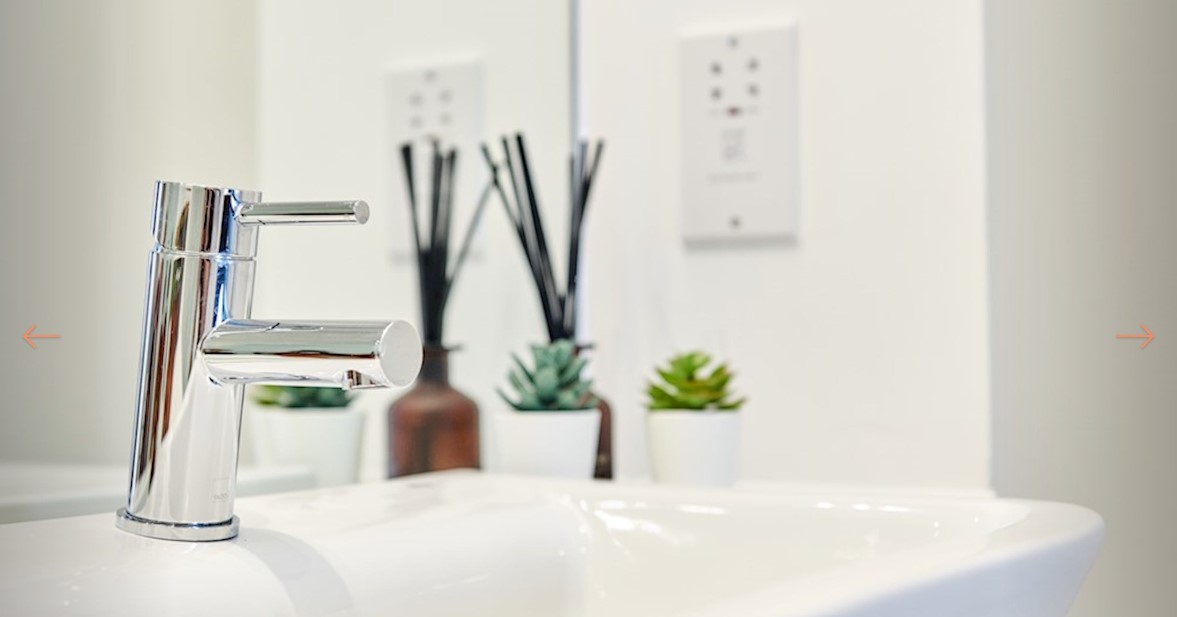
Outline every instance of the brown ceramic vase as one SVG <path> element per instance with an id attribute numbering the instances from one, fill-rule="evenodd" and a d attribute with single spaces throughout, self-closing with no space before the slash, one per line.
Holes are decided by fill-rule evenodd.
<path id="1" fill-rule="evenodd" d="M 598 401 L 597 407 L 600 412 L 601 417 L 596 460 L 594 470 L 594 479 L 613 479 L 612 440 L 612 413 L 610 405 L 606 399 L 594 391 L 593 395 Z M 592 344 L 577 344 L 575 348 L 577 355 L 589 352 L 592 348 Z"/>
<path id="2" fill-rule="evenodd" d="M 480 450 L 478 408 L 474 401 L 452 387 L 449 382 L 448 363 L 450 349 L 435 345 L 425 345 L 421 373 L 414 387 L 393 403 L 388 410 L 389 444 L 388 477 L 398 477 L 427 472 L 463 468 L 480 468 Z"/>

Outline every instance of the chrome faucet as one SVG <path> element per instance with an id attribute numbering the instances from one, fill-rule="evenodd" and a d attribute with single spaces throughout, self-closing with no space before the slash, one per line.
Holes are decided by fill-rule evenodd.
<path id="1" fill-rule="evenodd" d="M 317 322 L 250 319 L 258 229 L 267 225 L 311 223 L 365 223 L 368 217 L 368 205 L 361 201 L 310 203 L 263 203 L 259 192 L 162 182 L 157 182 L 153 226 L 157 243 L 151 254 L 145 302 L 138 393 L 128 501 L 115 518 L 119 529 L 154 538 L 191 541 L 225 540 L 238 535 L 238 519 L 233 513 L 244 385 L 252 383 L 369 388 L 407 385 L 416 377 L 422 361 L 422 344 L 415 328 L 407 322 Z"/>

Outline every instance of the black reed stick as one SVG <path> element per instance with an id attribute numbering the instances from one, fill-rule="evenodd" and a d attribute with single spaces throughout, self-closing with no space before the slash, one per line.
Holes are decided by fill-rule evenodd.
<path id="1" fill-rule="evenodd" d="M 499 196 L 502 203 L 513 228 L 520 229 L 520 223 L 517 219 L 512 211 L 507 197 L 502 186 L 499 181 L 498 174 L 500 166 L 494 162 L 493 158 L 487 145 L 483 143 L 480 148 L 481 151 L 490 171 L 490 185 Z"/>
<path id="2" fill-rule="evenodd" d="M 450 262 L 450 233 L 453 217 L 453 191 L 455 170 L 458 160 L 458 151 L 452 150 L 445 155 L 440 167 L 443 172 L 443 181 L 440 198 L 441 202 L 438 225 L 440 232 L 438 236 L 438 245 L 434 252 L 435 259 L 434 268 L 431 279 L 433 286 L 434 302 L 437 306 L 437 339 L 441 340 L 441 332 L 445 332 L 446 271 Z"/>
<path id="3" fill-rule="evenodd" d="M 567 292 L 564 304 L 564 330 L 574 333 L 576 321 L 576 302 L 578 283 L 578 267 L 580 251 L 581 223 L 581 215 L 584 206 L 583 199 L 584 192 L 583 187 L 585 173 L 587 145 L 584 141 L 580 141 L 574 150 L 570 162 L 570 192 L 571 214 L 569 218 L 570 239 L 566 285 Z"/>
<path id="4" fill-rule="evenodd" d="M 598 141 L 595 147 L 591 163 L 584 179 L 584 185 L 580 217 L 582 219 L 587 208 L 588 200 L 592 185 L 596 174 L 599 161 L 603 152 L 604 145 L 604 141 Z"/>
<path id="5" fill-rule="evenodd" d="M 516 136 L 517 153 L 519 157 L 520 166 L 528 201 L 528 210 L 533 231 L 532 237 L 543 277 L 545 286 L 544 293 L 548 296 L 548 301 L 554 309 L 553 314 L 554 323 L 558 326 L 562 325 L 561 295 L 556 284 L 555 277 L 546 240 L 545 229 L 539 207 L 537 194 L 532 180 L 524 138 L 519 132 Z"/>
<path id="6" fill-rule="evenodd" d="M 577 322 L 578 305 L 576 299 L 579 283 L 580 242 L 583 235 L 583 223 L 593 182 L 604 145 L 604 141 L 598 141 L 595 147 L 591 163 L 586 162 L 587 150 L 587 143 L 582 141 L 578 147 L 579 168 L 578 172 L 581 182 L 573 212 L 574 227 L 571 233 L 571 244 L 567 283 L 570 299 L 566 304 L 567 308 L 565 324 L 567 331 L 574 335 Z"/>
<path id="7" fill-rule="evenodd" d="M 488 196 L 492 189 L 502 202 L 523 251 L 534 280 L 550 339 L 571 339 L 576 336 L 578 275 L 584 220 L 591 188 L 603 148 L 603 142 L 597 141 L 590 160 L 587 141 L 578 143 L 569 160 L 569 222 L 568 267 L 562 292 L 555 276 L 538 197 L 523 135 L 516 133 L 514 150 L 505 136 L 501 140 L 504 157 L 503 165 L 496 164 L 485 143 L 482 148 L 483 156 L 491 174 L 493 184 L 483 193 Z M 499 171 L 505 168 L 511 183 L 513 202 L 498 178 Z"/>
<path id="8" fill-rule="evenodd" d="M 448 276 L 446 286 L 446 293 L 447 299 L 454 282 L 464 263 L 471 247 L 473 236 L 472 232 L 477 226 L 494 187 L 493 183 L 488 182 L 482 192 L 473 215 L 471 223 L 467 230 L 460 247 L 454 266 Z"/>
<path id="9" fill-rule="evenodd" d="M 514 197 L 515 208 L 516 212 L 516 219 L 520 224 L 522 229 L 526 224 L 523 215 L 522 202 L 519 189 L 514 165 L 508 140 L 504 135 L 502 142 L 508 172 Z"/>
<path id="10" fill-rule="evenodd" d="M 511 181 L 512 191 L 515 197 L 513 218 L 518 224 L 517 232 L 535 282 L 549 335 L 554 341 L 558 335 L 561 323 L 547 292 L 551 288 L 550 273 L 545 273 L 538 251 L 538 244 L 535 239 L 536 230 L 534 220 L 531 216 L 530 207 L 524 207 L 519 187 L 520 182 L 508 138 L 504 135 L 501 139 L 504 152 L 506 167 Z M 508 210 L 513 210 L 508 203 Z M 519 167 L 523 164 L 521 160 Z"/>
<path id="11" fill-rule="evenodd" d="M 414 244 L 418 254 L 421 249 L 421 245 L 414 178 L 412 150 L 411 144 L 405 143 L 401 148 L 403 171 L 406 181 L 408 200 L 410 208 L 412 228 Z"/>
<path id="12" fill-rule="evenodd" d="M 415 251 L 414 255 L 418 270 L 419 299 L 421 314 L 425 315 L 427 311 L 427 298 L 424 273 L 422 263 L 424 256 L 424 252 L 421 241 L 419 218 L 414 177 L 413 152 L 411 144 L 405 143 L 401 149 L 403 171 L 406 183 Z"/>
<path id="13" fill-rule="evenodd" d="M 442 345 L 445 313 L 455 279 L 465 261 L 465 255 L 478 227 L 486 197 L 497 178 L 485 188 L 479 204 L 465 231 L 462 249 L 453 268 L 449 266 L 450 238 L 453 232 L 454 206 L 456 195 L 458 153 L 456 149 L 443 150 L 436 140 L 431 144 L 429 178 L 429 219 L 425 235 L 420 231 L 421 223 L 418 211 L 412 144 L 404 144 L 401 148 L 402 166 L 409 199 L 410 218 L 413 229 L 421 307 L 421 326 L 424 342 L 429 345 Z"/>
<path id="14" fill-rule="evenodd" d="M 487 146 L 483 143 L 482 150 L 485 159 L 491 170 L 493 187 L 498 195 L 506 213 L 515 230 L 521 246 L 524 248 L 525 257 L 538 289 L 542 287 L 539 271 L 532 260 L 532 256 L 524 229 L 524 222 L 520 218 L 521 213 L 511 205 L 512 203 L 498 179 L 499 165 L 495 164 Z M 507 157 L 506 164 L 508 168 L 508 173 L 513 176 L 513 166 L 510 159 L 510 151 L 506 147 L 506 142 L 504 138 L 503 144 Z"/>

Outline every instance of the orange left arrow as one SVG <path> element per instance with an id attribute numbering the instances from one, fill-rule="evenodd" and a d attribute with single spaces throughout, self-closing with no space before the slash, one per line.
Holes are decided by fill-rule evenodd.
<path id="1" fill-rule="evenodd" d="M 34 323 L 22 336 L 26 343 L 33 349 L 38 349 L 32 339 L 58 339 L 62 336 L 58 334 L 33 334 L 36 327 Z"/>

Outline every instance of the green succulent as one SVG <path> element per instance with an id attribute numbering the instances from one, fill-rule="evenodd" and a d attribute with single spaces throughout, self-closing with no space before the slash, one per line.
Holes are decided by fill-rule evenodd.
<path id="1" fill-rule="evenodd" d="M 647 390 L 649 398 L 648 407 L 651 411 L 668 410 L 710 410 L 731 411 L 738 410 L 747 399 L 733 399 L 728 387 L 733 375 L 725 364 L 721 363 L 708 373 L 704 368 L 712 362 L 711 356 L 701 351 L 693 351 L 672 357 L 667 368 L 658 368 L 657 372 L 663 380 L 662 384 L 649 383 Z"/>
<path id="2" fill-rule="evenodd" d="M 595 407 L 597 402 L 590 392 L 592 382 L 581 377 L 588 360 L 577 355 L 573 344 L 567 340 L 560 340 L 548 345 L 532 345 L 533 366 L 529 369 L 516 354 L 512 354 L 515 365 L 508 373 L 508 380 L 519 398 L 513 401 L 499 389 L 500 396 L 517 411 L 549 411 L 582 410 Z"/>
<path id="3" fill-rule="evenodd" d="M 253 401 L 260 405 L 265 406 L 288 408 L 342 408 L 347 406 L 354 397 L 353 393 L 339 388 L 330 387 L 259 385 L 253 387 Z"/>

